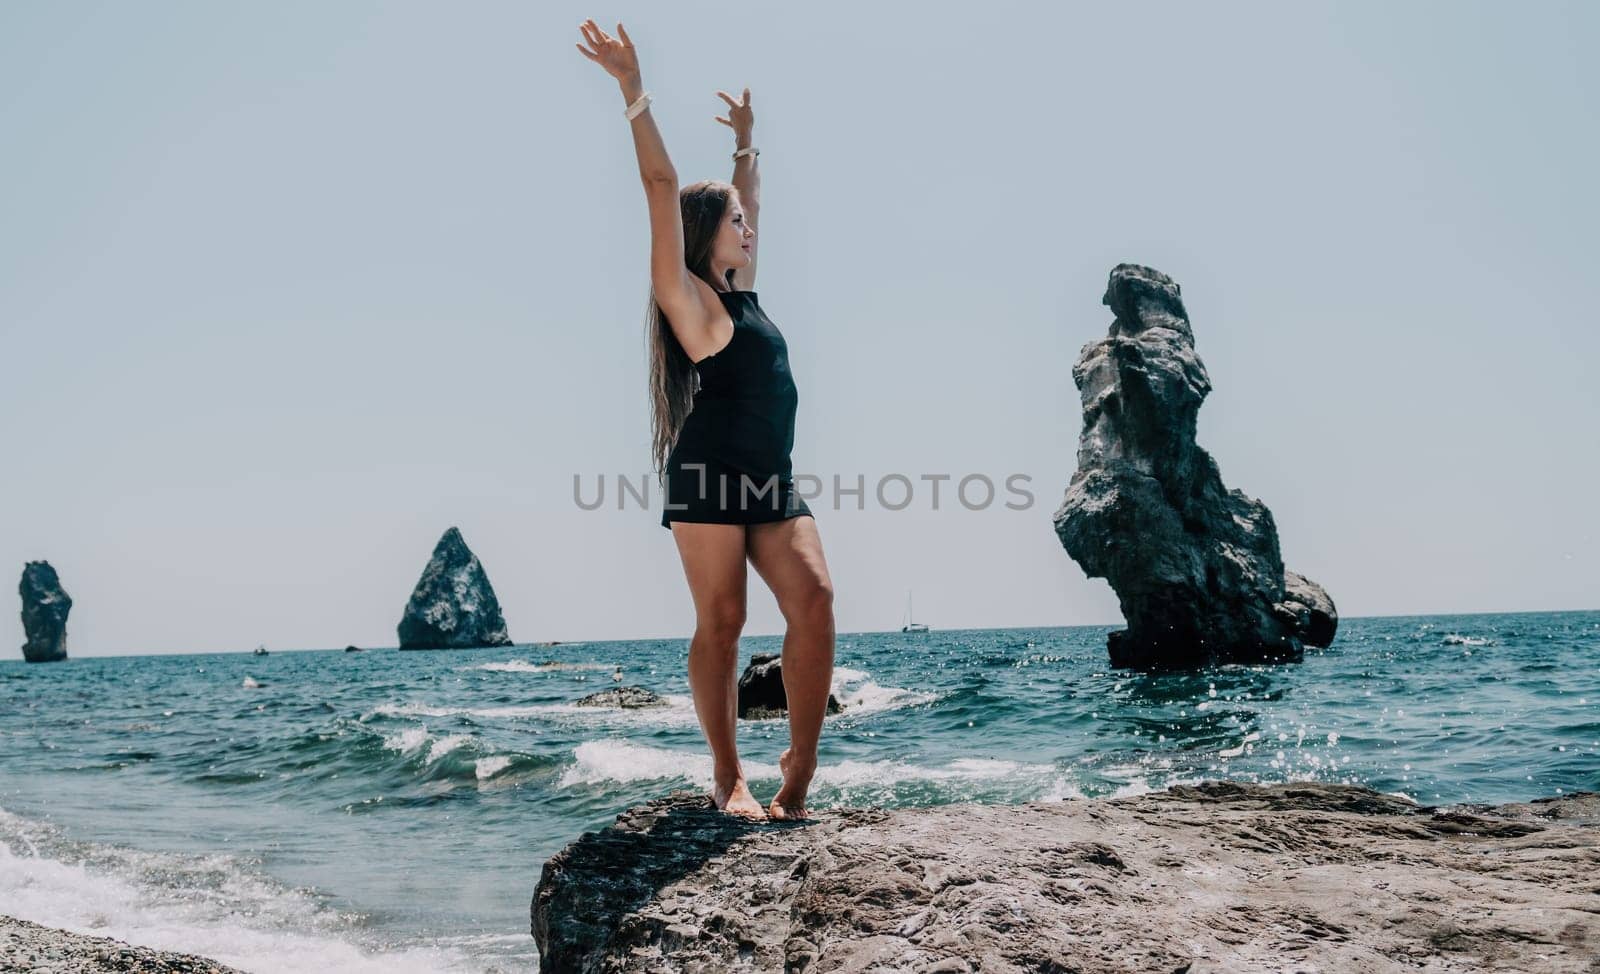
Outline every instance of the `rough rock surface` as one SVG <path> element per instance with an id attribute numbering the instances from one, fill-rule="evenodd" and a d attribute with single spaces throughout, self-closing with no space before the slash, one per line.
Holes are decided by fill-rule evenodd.
<path id="1" fill-rule="evenodd" d="M 1302 658 L 1304 642 L 1326 646 L 1338 621 L 1332 602 L 1320 588 L 1303 579 L 1302 593 L 1316 592 L 1315 604 L 1285 603 L 1285 573 L 1272 514 L 1262 503 L 1223 485 L 1215 460 L 1195 441 L 1198 410 L 1211 388 L 1176 282 L 1157 271 L 1131 263 L 1113 268 L 1103 301 L 1115 314 L 1107 338 L 1085 345 L 1072 371 L 1084 412 L 1075 473 L 1054 518 L 1055 531 L 1066 550 L 1090 577 L 1105 577 L 1118 596 L 1128 628 L 1109 634 L 1110 664 L 1141 669 L 1177 669 L 1222 662 L 1292 661 Z"/>
<path id="2" fill-rule="evenodd" d="M 66 625 L 73 599 L 62 589 L 56 570 L 47 561 L 30 561 L 25 564 L 19 585 L 22 607 L 21 614 L 26 640 L 21 649 L 26 662 L 48 662 L 61 661 L 67 658 Z"/>
<path id="3" fill-rule="evenodd" d="M 1293 626 L 1303 642 L 1312 646 L 1326 647 L 1332 644 L 1337 626 L 1337 612 L 1331 600 L 1321 586 L 1292 571 L 1285 570 L 1285 594 L 1279 608 L 1287 612 Z"/>
<path id="4" fill-rule="evenodd" d="M 628 810 L 604 831 L 586 833 L 546 863 L 531 905 L 532 930 L 547 972 L 700 971 L 1201 972 L 1594 972 L 1600 969 L 1600 796 L 1592 791 L 1505 805 L 1422 806 L 1359 786 L 1312 783 L 1261 785 L 1212 781 L 1132 797 L 1014 805 L 967 804 L 910 809 L 857 808 L 820 811 L 806 823 L 747 823 L 715 810 L 705 796 L 681 791 Z"/>
<path id="5" fill-rule="evenodd" d="M 787 714 L 787 697 L 781 674 L 781 654 L 761 654 L 754 654 L 737 682 L 737 718 L 750 719 L 763 719 Z M 843 709 L 834 694 L 830 692 L 825 713 L 835 715 Z"/>
<path id="6" fill-rule="evenodd" d="M 239 970 L 201 956 L 134 946 L 120 940 L 84 935 L 0 914 L 0 971 L 24 971 L 33 974 L 100 974 L 104 972 L 137 972 L 141 974 L 245 974 Z"/>
<path id="7" fill-rule="evenodd" d="M 670 706 L 669 702 L 649 689 L 638 687 L 620 687 L 591 694 L 575 701 L 574 706 L 610 707 L 632 709 Z"/>
<path id="8" fill-rule="evenodd" d="M 500 606 L 485 572 L 476 556 L 467 547 L 458 529 L 452 526 L 441 537 L 410 598 L 398 627 L 399 649 L 439 649 L 506 646 L 511 644 Z"/>

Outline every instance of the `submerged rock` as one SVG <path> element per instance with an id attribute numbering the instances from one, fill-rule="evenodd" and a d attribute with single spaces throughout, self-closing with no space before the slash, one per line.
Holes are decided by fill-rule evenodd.
<path id="1" fill-rule="evenodd" d="M 1133 797 L 1012 805 L 970 804 L 898 809 L 854 808 L 820 811 L 805 823 L 751 823 L 716 810 L 703 793 L 681 791 L 627 810 L 603 831 L 587 833 L 545 863 L 531 905 L 531 925 L 545 971 L 928 971 L 1219 972 L 1480 970 L 1591 972 L 1600 930 L 1591 877 L 1600 860 L 1600 794 L 1590 792 L 1504 805 L 1424 806 L 1363 787 L 1305 782 L 1265 785 L 1211 781 Z"/>
<path id="2" fill-rule="evenodd" d="M 21 614 L 26 640 L 21 648 L 26 662 L 53 662 L 67 659 L 66 626 L 73 600 L 62 588 L 56 570 L 46 561 L 31 561 L 26 563 L 18 586 L 22 604 Z"/>
<path id="3" fill-rule="evenodd" d="M 399 649 L 439 649 L 507 646 L 511 643 L 497 598 L 477 557 L 467 547 L 458 529 L 452 526 L 441 537 L 410 598 L 398 627 Z"/>
<path id="4" fill-rule="evenodd" d="M 621 687 L 591 694 L 575 701 L 575 706 L 614 707 L 628 709 L 669 706 L 668 702 L 657 694 L 645 688 L 635 687 Z"/>
<path id="5" fill-rule="evenodd" d="M 786 715 L 788 711 L 786 694 L 781 675 L 781 654 L 753 654 L 749 663 L 739 678 L 737 686 L 737 718 L 759 719 Z M 830 691 L 825 714 L 836 714 L 843 710 L 835 696 Z"/>
<path id="6" fill-rule="evenodd" d="M 1198 411 L 1212 384 L 1198 355 L 1178 284 L 1158 270 L 1122 263 L 1113 269 L 1103 301 L 1115 314 L 1107 338 L 1085 345 L 1072 372 L 1082 400 L 1083 420 L 1074 475 L 1053 520 L 1059 541 L 1089 577 L 1105 577 L 1118 596 L 1128 628 L 1109 634 L 1108 647 L 1112 666 L 1145 669 L 1188 668 L 1212 663 L 1293 661 L 1302 658 L 1304 642 L 1323 647 L 1332 641 L 1338 615 L 1322 588 L 1296 574 L 1288 586 L 1272 514 L 1264 504 L 1224 485 L 1214 459 L 1195 442 Z"/>

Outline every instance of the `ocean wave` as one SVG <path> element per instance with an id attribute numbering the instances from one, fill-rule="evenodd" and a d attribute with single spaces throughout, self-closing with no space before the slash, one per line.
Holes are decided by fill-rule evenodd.
<path id="1" fill-rule="evenodd" d="M 1005 759 L 976 757 L 955 759 L 942 765 L 931 766 L 891 759 L 867 761 L 849 760 L 819 765 L 812 782 L 812 792 L 837 798 L 866 789 L 880 793 L 909 785 L 938 787 L 945 790 L 997 785 L 1017 798 L 1082 797 L 1082 791 L 1056 765 L 1021 762 Z M 652 781 L 686 780 L 709 791 L 713 784 L 713 766 L 709 753 L 684 751 L 616 739 L 588 741 L 575 748 L 573 760 L 557 780 L 558 787 L 629 784 Z M 776 763 L 741 760 L 748 781 L 778 782 L 782 776 Z"/>
<path id="2" fill-rule="evenodd" d="M 362 942 L 357 929 L 366 917 L 329 908 L 314 890 L 287 887 L 260 873 L 258 859 L 220 854 L 181 854 L 146 851 L 69 839 L 57 827 L 0 809 L 0 898 L 8 915 L 90 936 L 111 937 L 140 946 L 198 954 L 244 970 L 309 974 L 468 971 L 480 968 L 466 953 L 451 947 L 388 945 Z"/>
<path id="3" fill-rule="evenodd" d="M 614 664 L 591 662 L 572 662 L 550 661 L 542 663 L 536 663 L 526 660 L 512 660 L 485 663 L 460 668 L 466 670 L 478 670 L 502 672 L 542 673 L 571 670 L 615 670 L 621 668 Z"/>
<path id="4" fill-rule="evenodd" d="M 533 719 L 568 725 L 599 726 L 692 728 L 699 726 L 691 695 L 681 694 L 662 694 L 665 706 L 636 708 L 598 707 L 562 702 L 487 707 L 438 705 L 413 701 L 381 704 L 362 716 L 362 722 L 376 716 L 407 718 L 439 718 L 460 716 L 483 719 Z M 836 665 L 830 689 L 844 711 L 827 719 L 857 718 L 931 702 L 937 699 L 937 694 L 878 684 L 872 681 L 869 672 Z M 483 664 L 481 668 L 500 664 Z"/>
<path id="5" fill-rule="evenodd" d="M 495 751 L 493 747 L 474 735 L 458 733 L 434 735 L 424 726 L 403 729 L 382 737 L 383 748 L 400 756 L 421 781 L 430 782 L 493 784 L 503 786 L 552 769 L 556 762 L 541 756 L 517 752 Z"/>
<path id="6" fill-rule="evenodd" d="M 839 701 L 843 712 L 836 717 L 853 719 L 888 711 L 912 707 L 932 702 L 938 698 L 938 694 L 879 684 L 873 681 L 870 674 L 865 671 L 844 666 L 835 666 L 832 677 L 831 690 Z"/>
<path id="7" fill-rule="evenodd" d="M 418 703 L 382 704 L 365 716 L 414 717 L 449 717 L 460 716 L 488 719 L 520 719 L 531 718 L 562 723 L 594 724 L 599 723 L 616 723 L 632 725 L 693 726 L 698 722 L 689 695 L 663 695 L 666 706 L 641 708 L 596 707 L 567 702 L 495 707 L 439 706 Z"/>

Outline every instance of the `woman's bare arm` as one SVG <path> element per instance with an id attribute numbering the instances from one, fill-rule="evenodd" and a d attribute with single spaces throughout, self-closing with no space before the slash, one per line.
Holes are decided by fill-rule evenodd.
<path id="1" fill-rule="evenodd" d="M 656 300 L 665 311 L 676 337 L 693 360 L 714 352 L 718 340 L 712 335 L 710 308 L 700 289 L 711 290 L 709 285 L 697 284 L 687 267 L 683 247 L 683 232 L 678 179 L 651 111 L 647 107 L 630 122 L 650 216 L 651 236 L 651 278 Z M 625 104 L 631 105 L 644 91 L 635 48 L 620 22 L 617 26 L 619 38 L 613 38 L 589 20 L 579 27 L 594 50 L 577 45 L 582 54 L 602 65 L 619 83 Z"/>
<path id="2" fill-rule="evenodd" d="M 735 287 L 745 290 L 754 290 L 759 242 L 760 177 L 756 154 L 746 154 L 735 161 L 731 183 L 736 187 L 743 205 L 746 223 L 754 233 L 751 239 L 750 263 L 747 267 L 736 269 L 733 276 Z M 736 150 L 752 145 L 753 112 L 750 106 L 750 92 L 747 86 L 743 92 L 742 102 L 736 102 L 724 91 L 716 93 L 730 104 L 728 116 L 715 119 L 734 129 Z"/>

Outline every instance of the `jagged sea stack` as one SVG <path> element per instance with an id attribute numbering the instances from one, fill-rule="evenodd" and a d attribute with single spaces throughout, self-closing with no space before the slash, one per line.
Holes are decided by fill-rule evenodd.
<path id="1" fill-rule="evenodd" d="M 1108 636 L 1111 666 L 1151 670 L 1195 667 L 1212 663 L 1300 660 L 1303 643 L 1324 647 L 1332 641 L 1338 620 L 1332 601 L 1316 583 L 1284 570 L 1272 514 L 1262 503 L 1223 485 L 1215 460 L 1195 442 L 1198 409 L 1212 386 L 1200 358 L 1176 281 L 1140 264 L 1121 264 L 1113 269 L 1103 301 L 1115 314 L 1107 338 L 1085 345 L 1072 372 L 1084 409 L 1077 468 L 1053 522 L 1063 547 L 1090 577 L 1105 577 L 1118 596 L 1128 627 Z"/>
<path id="2" fill-rule="evenodd" d="M 73 601 L 62 588 L 56 570 L 47 561 L 30 561 L 25 564 L 19 586 L 22 604 L 21 617 L 26 638 L 22 651 L 26 662 L 47 662 L 62 661 L 67 658 L 66 639 L 66 623 Z"/>
<path id="3" fill-rule="evenodd" d="M 497 598 L 478 559 L 466 545 L 458 529 L 452 526 L 441 537 L 410 598 L 398 627 L 399 649 L 445 649 L 508 646 L 511 642 Z"/>

